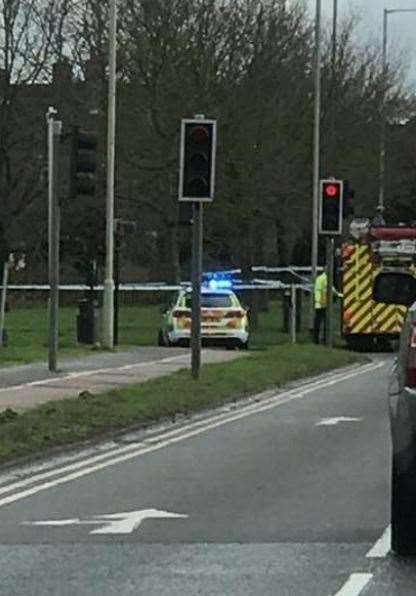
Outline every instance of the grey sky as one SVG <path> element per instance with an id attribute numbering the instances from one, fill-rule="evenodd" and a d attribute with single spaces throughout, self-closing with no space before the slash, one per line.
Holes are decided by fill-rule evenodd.
<path id="1" fill-rule="evenodd" d="M 353 13 L 361 16 L 360 32 L 375 43 L 381 44 L 382 34 L 383 9 L 402 9 L 406 8 L 416 9 L 416 0 L 338 0 L 340 16 Z M 392 14 L 388 16 L 388 30 L 390 42 L 389 47 L 392 56 L 400 54 L 409 68 L 409 81 L 416 87 L 416 13 Z M 331 20 L 333 0 L 322 0 L 322 6 L 324 17 Z M 315 10 L 316 0 L 306 0 L 312 14 Z"/>

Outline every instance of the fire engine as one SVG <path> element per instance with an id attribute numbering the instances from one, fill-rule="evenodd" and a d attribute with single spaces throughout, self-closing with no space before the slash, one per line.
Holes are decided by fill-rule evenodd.
<path id="1" fill-rule="evenodd" d="M 342 245 L 341 256 L 342 312 L 341 316 L 342 334 L 351 349 L 371 350 L 377 344 L 385 346 L 392 340 L 398 338 L 401 331 L 406 313 L 406 307 L 376 303 L 372 297 L 374 279 L 380 271 L 415 271 L 414 265 L 416 258 L 416 227 L 404 225 L 374 225 L 367 219 L 353 220 L 350 226 L 350 240 Z"/>

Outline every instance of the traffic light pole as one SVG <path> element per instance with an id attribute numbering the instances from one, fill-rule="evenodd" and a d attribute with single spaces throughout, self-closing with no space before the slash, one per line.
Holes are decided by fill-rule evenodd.
<path id="1" fill-rule="evenodd" d="M 193 242 L 192 253 L 193 257 L 192 262 L 192 321 L 191 338 L 192 360 L 192 375 L 193 379 L 198 379 L 200 375 L 201 361 L 201 288 L 202 266 L 203 234 L 203 206 L 201 202 L 193 202 Z"/>
<path id="2" fill-rule="evenodd" d="M 59 325 L 59 255 L 60 233 L 60 214 L 58 194 L 58 173 L 59 145 L 62 128 L 62 123 L 54 119 L 56 112 L 55 108 L 50 107 L 46 116 L 48 129 L 48 172 L 49 176 L 48 183 L 48 249 L 50 293 L 49 302 L 48 359 L 48 367 L 51 372 L 57 372 L 58 341 Z"/>
<path id="3" fill-rule="evenodd" d="M 9 266 L 9 262 L 5 261 L 3 264 L 2 287 L 1 293 L 0 308 L 0 346 L 6 346 L 5 319 L 6 306 L 7 294 L 8 280 Z"/>
<path id="4" fill-rule="evenodd" d="M 115 230 L 115 254 L 114 258 L 115 276 L 114 303 L 114 346 L 118 346 L 119 334 L 119 296 L 120 274 L 120 233 L 117 224 Z"/>
<path id="5" fill-rule="evenodd" d="M 334 270 L 334 237 L 326 237 L 326 255 L 327 277 L 326 318 L 325 322 L 326 338 L 326 345 L 331 348 L 333 344 L 333 292 Z"/>

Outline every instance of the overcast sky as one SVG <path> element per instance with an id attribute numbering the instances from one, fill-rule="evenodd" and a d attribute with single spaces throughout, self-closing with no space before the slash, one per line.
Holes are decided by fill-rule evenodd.
<path id="1" fill-rule="evenodd" d="M 402 9 L 411 8 L 416 10 L 416 0 L 338 0 L 340 16 L 353 13 L 361 16 L 360 31 L 367 37 L 381 45 L 382 35 L 383 9 Z M 392 14 L 388 16 L 388 32 L 391 51 L 395 54 L 401 52 L 405 61 L 409 67 L 409 80 L 416 88 L 416 13 Z M 330 20 L 332 16 L 333 0 L 322 0 L 323 15 Z M 316 0 L 306 0 L 312 14 L 314 14 L 316 4 Z"/>

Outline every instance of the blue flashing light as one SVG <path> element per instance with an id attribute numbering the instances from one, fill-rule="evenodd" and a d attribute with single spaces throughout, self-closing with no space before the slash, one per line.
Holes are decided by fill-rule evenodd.
<path id="1" fill-rule="evenodd" d="M 213 290 L 222 289 L 231 289 L 232 287 L 232 281 L 228 279 L 211 279 L 209 282 L 209 288 Z"/>

